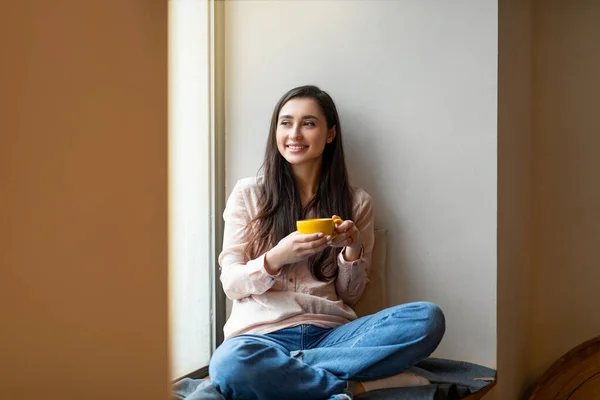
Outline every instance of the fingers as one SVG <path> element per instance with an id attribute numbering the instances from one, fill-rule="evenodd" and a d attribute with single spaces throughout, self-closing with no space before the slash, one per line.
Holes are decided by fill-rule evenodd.
<path id="1" fill-rule="evenodd" d="M 336 235 L 334 240 L 330 244 L 331 246 L 336 247 L 341 247 L 353 245 L 356 241 L 360 241 L 360 231 L 355 227 L 352 222 L 352 227 L 344 232 L 342 232 Z"/>
<path id="2" fill-rule="evenodd" d="M 321 247 L 325 247 L 330 243 L 331 239 L 329 236 L 325 236 L 327 237 L 320 237 L 319 239 L 304 243 L 305 248 L 308 249 L 314 250 Z"/>
<path id="3" fill-rule="evenodd" d="M 342 247 L 351 245 L 354 241 L 353 237 L 349 235 L 345 234 L 340 234 L 328 245 L 335 247 Z"/>
<path id="4" fill-rule="evenodd" d="M 324 236 L 323 233 L 316 233 L 314 234 L 298 234 L 293 238 L 293 242 L 297 244 L 299 248 L 308 249 L 318 247 L 327 242 L 332 238 L 329 236 Z"/>
<path id="5" fill-rule="evenodd" d="M 296 243 L 295 252 L 298 256 L 305 257 L 321 252 L 329 246 L 331 241 L 330 237 L 321 237 L 315 240 L 308 242 L 302 242 Z"/>
<path id="6" fill-rule="evenodd" d="M 343 227 L 346 222 L 345 220 L 344 222 L 340 223 L 341 222 L 337 222 L 333 225 L 335 226 L 335 230 L 337 230 L 341 227 Z M 335 215 L 335 214 L 331 216 L 331 219 L 335 219 L 338 218 L 342 220 L 343 222 L 343 218 L 338 215 Z"/>
<path id="7" fill-rule="evenodd" d="M 360 240 L 359 237 L 360 233 L 352 220 L 346 220 L 341 223 L 337 223 L 335 226 L 335 235 L 333 235 L 334 239 L 329 236 L 325 236 L 321 233 L 309 234 L 301 234 L 296 231 L 289 236 L 294 236 L 292 240 L 295 242 L 295 250 L 299 256 L 309 256 L 324 250 L 329 246 L 334 247 L 343 247 L 352 245 L 356 240 Z M 336 215 L 333 215 L 332 218 L 340 218 Z"/>
<path id="8" fill-rule="evenodd" d="M 306 250 L 311 254 L 317 253 L 326 249 L 331 244 L 331 240 L 329 240 L 325 238 L 322 239 L 324 240 L 315 241 L 309 244 L 309 246 Z"/>
<path id="9" fill-rule="evenodd" d="M 308 242 L 312 242 L 317 240 L 323 238 L 323 233 L 305 234 L 300 234 L 296 231 L 295 233 L 294 231 L 295 236 L 298 236 L 295 239 L 296 241 L 304 243 Z"/>
<path id="10" fill-rule="evenodd" d="M 342 223 L 336 224 L 335 227 L 336 232 L 340 233 L 345 232 L 352 229 L 355 225 L 353 221 L 349 220 L 346 220 Z"/>

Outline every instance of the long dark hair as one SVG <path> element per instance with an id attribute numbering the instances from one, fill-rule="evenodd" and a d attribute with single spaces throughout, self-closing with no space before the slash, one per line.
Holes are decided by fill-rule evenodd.
<path id="1" fill-rule="evenodd" d="M 271 120 L 264 161 L 262 168 L 264 178 L 260 186 L 261 194 L 258 213 L 249 226 L 251 238 L 245 251 L 251 259 L 267 251 L 295 229 L 295 221 L 310 216 L 316 218 L 330 217 L 335 214 L 345 220 L 352 218 L 352 194 L 349 184 L 344 155 L 342 137 L 342 131 L 337 110 L 332 98 L 325 92 L 315 86 L 302 86 L 289 90 L 276 104 Z M 302 207 L 299 190 L 290 165 L 280 153 L 277 146 L 276 135 L 279 114 L 283 106 L 290 100 L 295 98 L 308 98 L 314 100 L 319 106 L 326 118 L 328 130 L 336 126 L 336 134 L 331 143 L 327 143 L 324 150 L 318 180 L 318 187 L 315 195 L 306 206 Z M 309 259 L 310 270 L 314 278 L 320 281 L 327 281 L 337 277 L 336 258 L 341 249 L 329 247 Z"/>

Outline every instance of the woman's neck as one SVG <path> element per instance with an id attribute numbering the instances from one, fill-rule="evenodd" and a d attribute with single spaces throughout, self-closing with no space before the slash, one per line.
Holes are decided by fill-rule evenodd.
<path id="1" fill-rule="evenodd" d="M 320 167 L 320 163 L 315 163 L 308 165 L 295 165 L 291 167 L 296 180 L 297 186 L 300 192 L 300 198 L 303 207 L 307 205 L 316 193 L 318 186 L 318 180 Z"/>

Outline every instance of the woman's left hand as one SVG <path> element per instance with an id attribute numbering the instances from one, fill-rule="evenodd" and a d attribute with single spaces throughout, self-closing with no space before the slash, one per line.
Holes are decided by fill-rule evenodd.
<path id="1" fill-rule="evenodd" d="M 360 252 L 362 246 L 362 242 L 360 232 L 352 220 L 346 220 L 342 223 L 336 224 L 335 229 L 335 238 L 331 241 L 330 246 L 335 247 L 346 247 L 356 251 Z M 339 218 L 338 216 L 334 215 L 333 218 Z"/>

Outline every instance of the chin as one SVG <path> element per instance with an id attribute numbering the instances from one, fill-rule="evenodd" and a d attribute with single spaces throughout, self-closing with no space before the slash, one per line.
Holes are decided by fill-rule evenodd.
<path id="1" fill-rule="evenodd" d="M 301 165 L 306 164 L 306 165 L 314 163 L 318 161 L 318 159 L 313 158 L 299 157 L 295 157 L 291 156 L 293 157 L 284 157 L 289 164 L 292 165 L 296 165 L 294 166 Z"/>
<path id="2" fill-rule="evenodd" d="M 305 160 L 294 157 L 284 157 L 284 158 L 289 164 L 293 165 L 297 165 L 302 164 L 306 162 Z"/>

